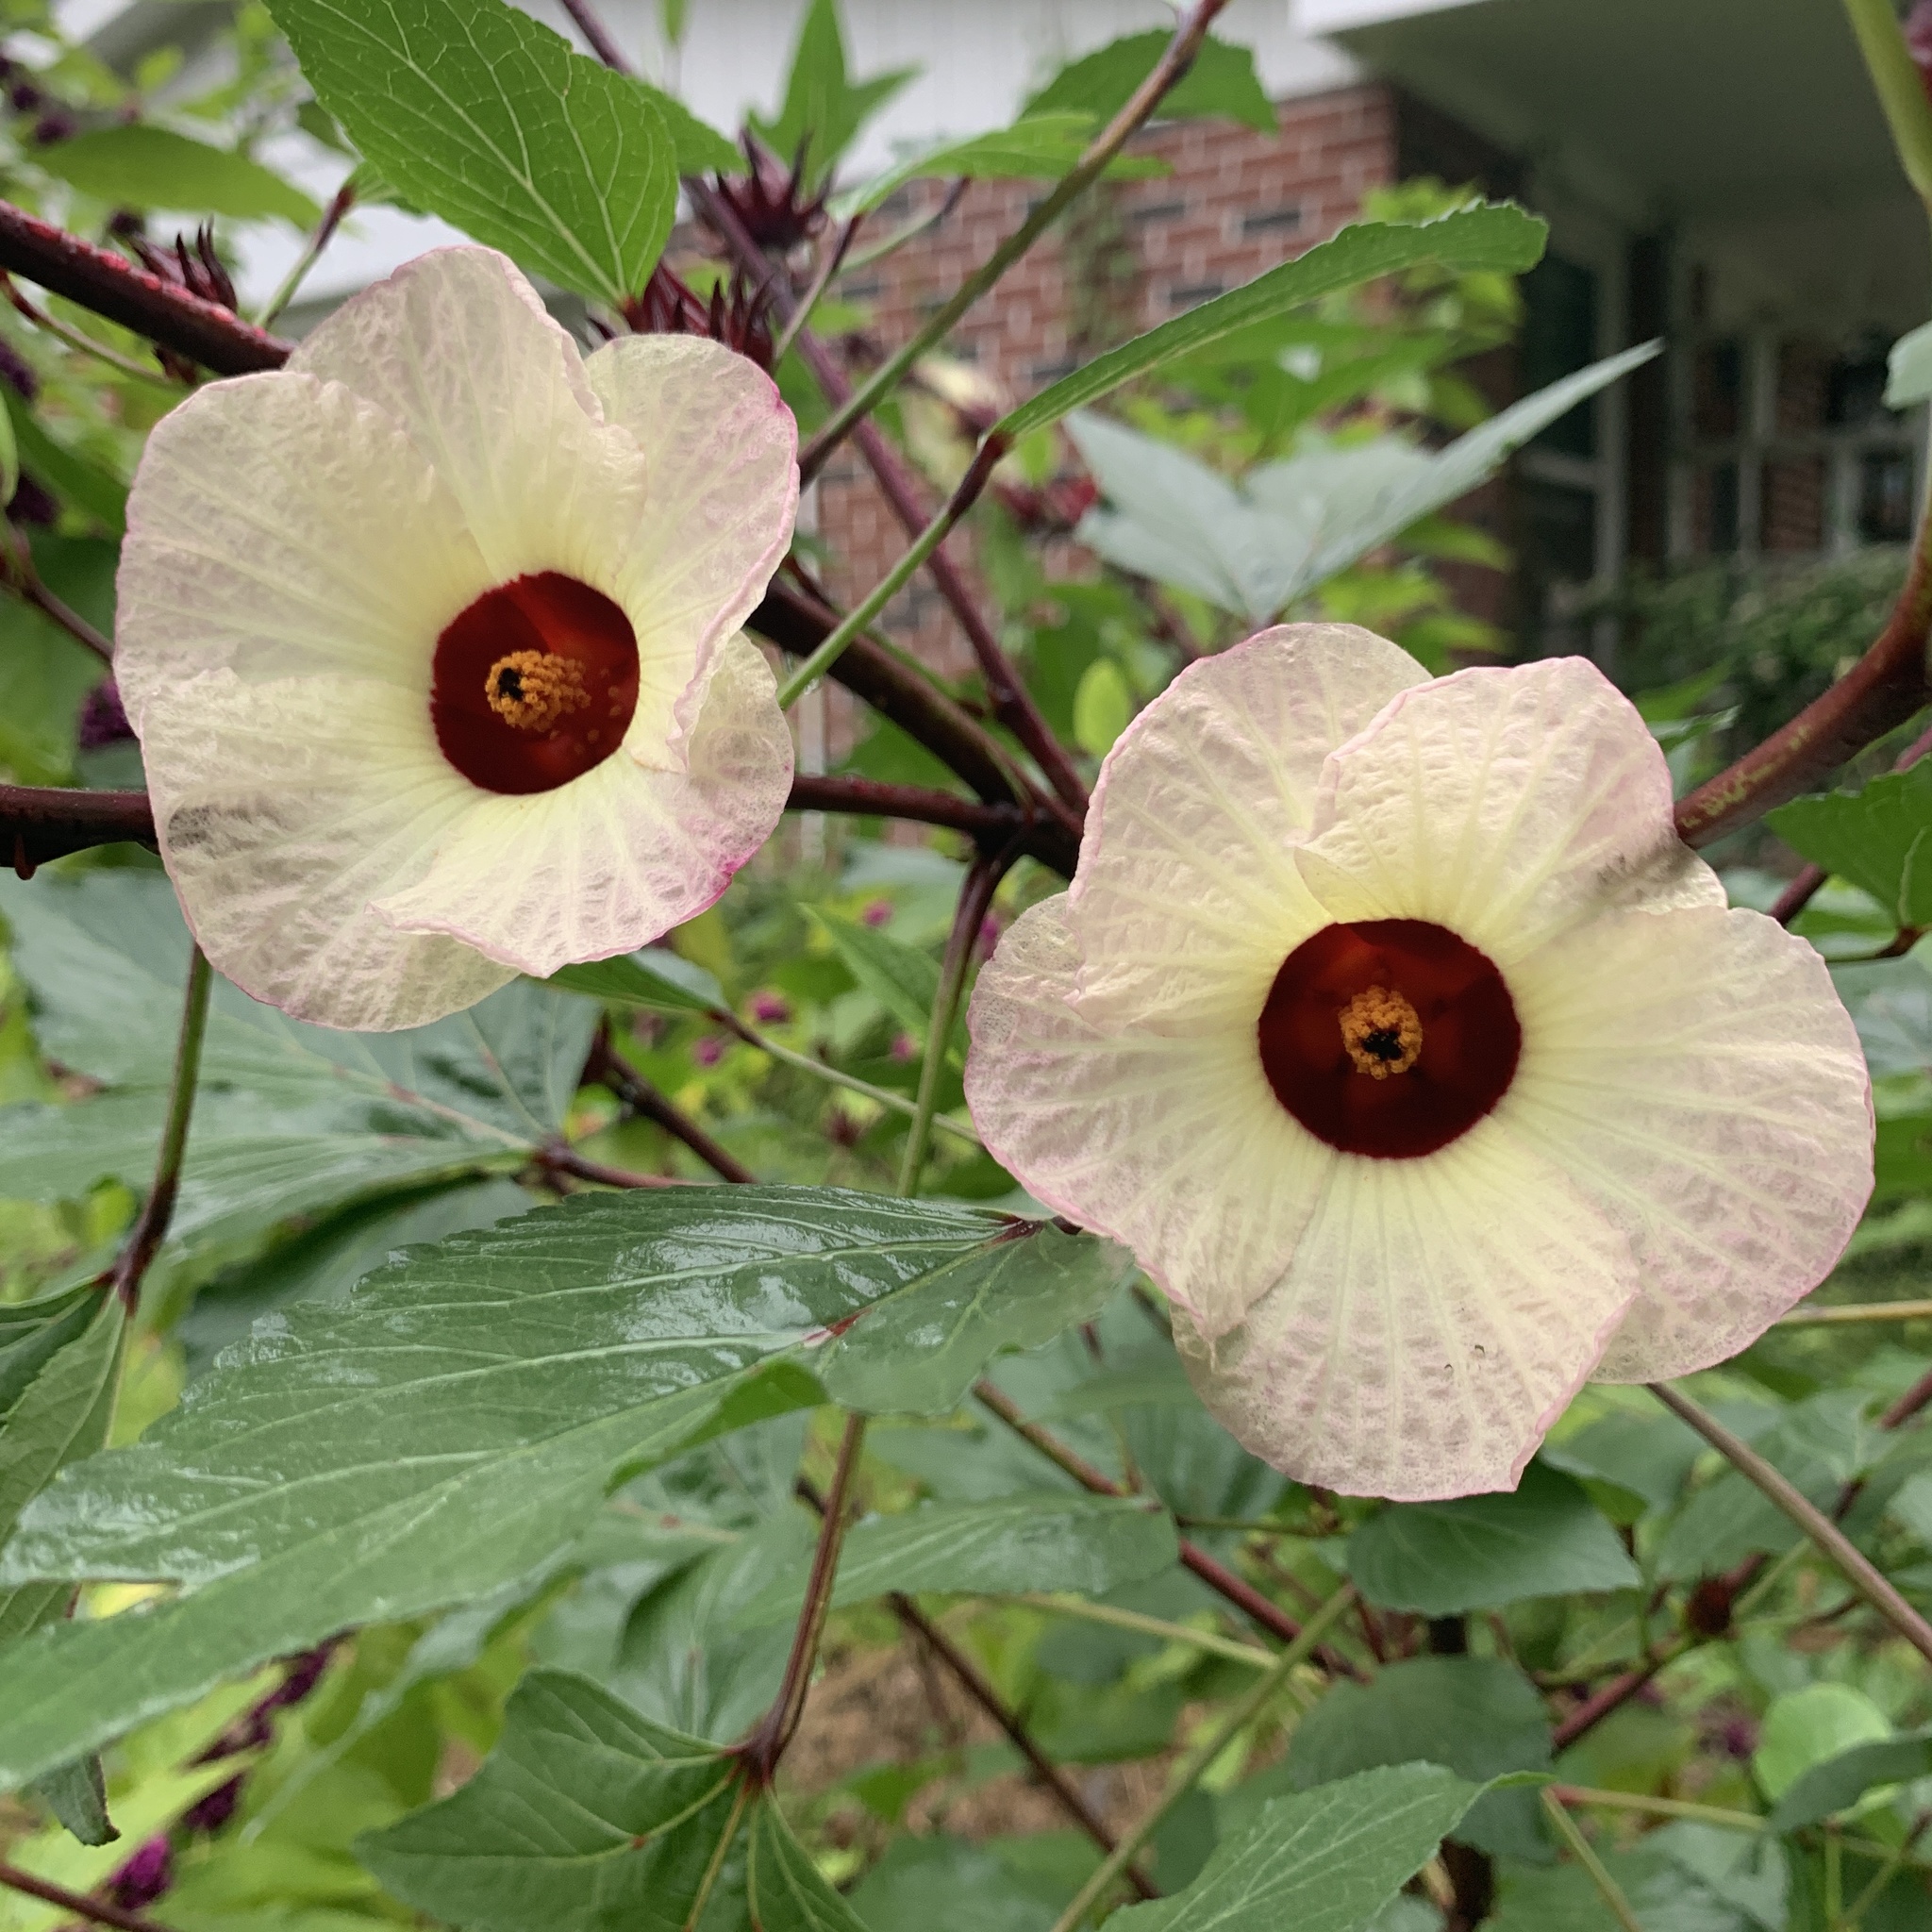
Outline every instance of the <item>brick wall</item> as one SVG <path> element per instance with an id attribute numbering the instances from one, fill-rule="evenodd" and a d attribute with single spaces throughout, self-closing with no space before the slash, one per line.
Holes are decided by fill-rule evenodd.
<path id="1" fill-rule="evenodd" d="M 1374 83 L 1284 103 L 1274 137 L 1221 122 L 1188 122 L 1150 130 L 1132 150 L 1167 160 L 1171 174 L 1106 185 L 1037 245 L 961 323 L 949 346 L 1018 401 L 1107 343 L 1150 327 L 1325 240 L 1357 213 L 1365 191 L 1398 179 L 1397 97 Z M 871 307 L 878 344 L 901 343 L 1021 220 L 1041 188 L 1035 182 L 974 182 L 945 222 L 881 262 L 846 278 L 839 292 Z M 905 543 L 903 531 L 849 446 L 827 466 L 819 484 L 818 527 L 832 555 L 829 585 L 841 599 L 856 599 L 881 577 Z M 888 608 L 885 629 L 948 672 L 967 662 L 966 645 L 927 579 L 921 575 Z M 944 185 L 918 183 L 872 221 L 878 234 L 937 204 Z"/>

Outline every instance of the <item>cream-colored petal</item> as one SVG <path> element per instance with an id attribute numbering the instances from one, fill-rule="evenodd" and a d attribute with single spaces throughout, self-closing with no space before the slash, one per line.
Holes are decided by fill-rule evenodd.
<path id="1" fill-rule="evenodd" d="M 573 576 L 615 598 L 623 561 L 637 540 L 645 495 L 645 459 L 628 431 L 606 425 L 575 346 L 511 262 L 492 250 L 463 246 L 431 250 L 350 299 L 304 341 L 287 366 L 334 379 L 373 402 L 405 431 L 452 491 L 496 582 L 551 569 Z"/>
<path id="2" fill-rule="evenodd" d="M 684 773 L 647 771 L 622 750 L 583 776 L 553 791 L 521 796 L 479 795 L 441 844 L 424 876 L 379 901 L 379 911 L 403 932 L 448 934 L 506 965 L 541 977 L 569 963 L 605 958 L 641 946 L 711 905 L 776 824 L 791 788 L 791 744 L 770 670 L 756 646 L 741 635 L 714 658 Z"/>
<path id="3" fill-rule="evenodd" d="M 1143 1267 L 1211 1334 L 1225 1330 L 1281 1271 L 1340 1157 L 1299 1126 L 1277 1103 L 1261 1071 L 1254 1022 L 1181 1040 L 1138 1025 L 1099 1025 L 1070 999 L 1079 961 L 1064 894 L 1030 908 L 1004 935 L 973 994 L 965 1089 L 973 1119 L 988 1148 L 1039 1200 L 1131 1247 Z"/>
<path id="4" fill-rule="evenodd" d="M 1324 773 L 1311 837 L 1295 855 L 1300 873 L 1331 919 L 1343 922 L 1408 917 L 1437 923 L 1459 934 L 1503 968 L 1585 919 L 1618 905 L 1649 908 L 1724 903 L 1715 876 L 1675 839 L 1666 760 L 1635 709 L 1591 664 L 1573 657 L 1507 669 L 1475 668 L 1405 692 L 1364 732 L 1334 754 Z"/>
<path id="5" fill-rule="evenodd" d="M 1554 1159 L 1625 1234 L 1639 1260 L 1642 1292 L 1607 1350 L 1598 1377 L 1631 1382 L 1674 1377 L 1727 1358 L 1746 1345 L 1830 1272 L 1857 1223 L 1873 1183 L 1873 1130 L 1869 1077 L 1855 1029 L 1815 949 L 1757 912 L 1704 908 L 1658 915 L 1626 911 L 1597 920 L 1516 963 L 1508 975 L 1524 1041 L 1517 1076 L 1498 1113 Z"/>
<path id="6" fill-rule="evenodd" d="M 158 691 L 143 709 L 143 747 L 160 848 L 192 927 L 213 966 L 255 997 L 317 1024 L 381 1031 L 420 1024 L 470 1006 L 514 974 L 453 940 L 403 934 L 373 908 L 372 899 L 417 878 L 480 794 L 441 758 L 421 703 L 391 685 L 348 676 L 303 678 L 249 686 L 225 668 Z"/>
<path id="7" fill-rule="evenodd" d="M 1583 1381 L 1638 1289 L 1635 1266 L 1624 1238 L 1560 1170 L 1491 1118 L 1433 1156 L 1402 1161 L 1341 1156 L 1288 1267 L 1235 1331 L 1208 1343 L 1179 1320 L 1175 1331 L 1194 1384 L 1211 1411 L 1250 1451 L 1299 1480 L 1352 1493 L 1415 1501 L 1512 1488 L 1547 1428 Z"/>
<path id="8" fill-rule="evenodd" d="M 449 491 L 390 419 L 346 389 L 310 375 L 273 373 L 210 384 L 187 400 L 152 431 L 130 496 L 118 582 L 115 670 L 125 703 L 137 724 L 149 699 L 201 672 L 226 666 L 250 684 L 291 675 L 377 680 L 413 692 L 425 708 L 435 644 L 441 628 L 491 581 Z"/>
<path id="9" fill-rule="evenodd" d="M 1300 879 L 1291 851 L 1308 826 L 1324 758 L 1426 674 L 1395 645 L 1352 625 L 1280 625 L 1189 667 L 1137 718 L 1108 756 L 1094 793 L 1070 903 L 1083 958 L 1076 998 L 1095 1022 L 1183 1031 L 1255 1021 L 1282 959 L 1327 920 Z"/>
<path id="10" fill-rule="evenodd" d="M 608 422 L 628 431 L 646 455 L 646 494 L 633 546 L 621 566 L 617 594 L 637 631 L 641 661 L 641 696 L 629 741 L 688 728 L 691 717 L 675 709 L 681 700 L 695 701 L 695 677 L 756 607 L 790 543 L 798 493 L 795 422 L 770 378 L 751 361 L 707 339 L 632 335 L 618 339 L 590 356 L 584 371 Z"/>

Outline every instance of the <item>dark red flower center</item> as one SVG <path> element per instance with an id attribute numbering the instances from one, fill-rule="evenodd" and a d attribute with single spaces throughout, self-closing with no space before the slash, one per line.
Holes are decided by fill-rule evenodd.
<path id="1" fill-rule="evenodd" d="M 619 747 L 636 707 L 640 665 L 633 627 L 619 605 L 584 583 L 554 571 L 517 577 L 484 593 L 443 629 L 436 647 L 430 705 L 438 743 L 452 766 L 477 786 L 499 793 L 525 794 L 554 789 L 594 768 Z"/>
<path id="2" fill-rule="evenodd" d="M 1330 924 L 1295 949 L 1279 969 L 1257 1027 L 1263 1068 L 1280 1104 L 1307 1130 L 1341 1151 L 1387 1158 L 1414 1158 L 1433 1152 L 1464 1133 L 1496 1105 L 1513 1079 L 1521 1050 L 1520 1025 L 1503 975 L 1485 955 L 1442 926 L 1413 919 Z"/>

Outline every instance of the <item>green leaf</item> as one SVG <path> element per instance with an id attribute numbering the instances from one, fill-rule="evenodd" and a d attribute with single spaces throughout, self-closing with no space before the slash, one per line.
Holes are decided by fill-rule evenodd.
<path id="1" fill-rule="evenodd" d="M 762 1932 L 864 1932 L 851 1909 L 822 1878 L 768 1797 L 751 1795 L 732 1755 L 644 1719 L 584 1677 L 541 1669 L 526 1674 L 510 1697 L 501 1740 L 482 1768 L 457 1794 L 358 1840 L 357 1854 L 396 1899 L 473 1932 L 608 1932 L 623 1925 L 669 1929 L 688 1924 L 707 1877 L 722 1872 L 708 1923 L 743 1923 L 725 1907 L 741 1890 L 743 1917 Z"/>
<path id="2" fill-rule="evenodd" d="M 124 1320 L 118 1297 L 87 1288 L 7 1311 L 11 1320 L 0 1320 L 0 1552 L 4 1552 L 23 1509 L 69 1463 L 92 1455 L 105 1442 L 112 1417 Z M 11 1588 L 0 1583 L 0 1641 L 23 1635 L 63 1610 L 69 1591 L 58 1584 L 30 1580 Z"/>
<path id="3" fill-rule="evenodd" d="M 665 118 L 643 87 L 575 52 L 556 32 L 499 0 L 274 0 L 271 8 L 317 95 L 389 183 L 410 201 L 563 286 L 613 304 L 642 288 L 669 235 L 676 196 L 676 156 Z"/>
<path id="4" fill-rule="evenodd" d="M 1545 1770 L 1552 1760 L 1549 1722 L 1541 1696 L 1519 1669 L 1502 1658 L 1428 1656 L 1390 1664 L 1366 1685 L 1344 1681 L 1334 1686 L 1298 1725 L 1290 1747 L 1287 1771 L 1293 1785 L 1307 1790 L 1369 1768 L 1424 1760 L 1445 1766 L 1476 1783 L 1514 1772 Z M 1529 1791 L 1500 1790 L 1488 1793 L 1473 1809 L 1460 1835 L 1482 1849 L 1538 1857 L 1543 1848 L 1536 1798 Z"/>
<path id="5" fill-rule="evenodd" d="M 1888 379 L 1883 399 L 1889 408 L 1902 409 L 1932 396 L 1932 322 L 1915 328 L 1893 343 L 1888 357 Z"/>
<path id="6" fill-rule="evenodd" d="M 1122 38 L 1064 66 L 1023 108 L 1027 117 L 1061 109 L 1083 109 L 1099 125 L 1111 121 L 1153 71 L 1174 38 L 1170 33 L 1156 29 Z M 1277 132 L 1276 115 L 1256 71 L 1252 50 L 1209 37 L 1201 45 L 1189 71 L 1160 103 L 1157 115 L 1162 120 L 1214 117 L 1231 120 L 1270 137 Z"/>
<path id="7" fill-rule="evenodd" d="M 520 1682 L 508 1704 L 501 1740 L 482 1768 L 457 1794 L 358 1840 L 357 1854 L 394 1898 L 442 1920 L 475 1928 L 606 1928 L 623 1924 L 676 1925 L 691 1899 L 732 1804 L 733 1760 L 716 1748 L 648 1722 L 588 1680 L 569 1674 L 534 1670 Z"/>
<path id="8" fill-rule="evenodd" d="M 1096 358 L 1027 401 L 995 426 L 1010 443 L 1109 393 L 1116 388 L 1248 325 L 1305 303 L 1426 262 L 1456 271 L 1524 272 L 1541 257 L 1547 232 L 1546 224 L 1508 204 L 1467 208 L 1419 225 L 1354 224 L 1300 256 Z"/>
<path id="9" fill-rule="evenodd" d="M 513 983 L 462 1015 L 391 1035 L 351 1034 L 302 1024 L 217 981 L 177 1208 L 150 1284 L 156 1291 L 188 1287 L 288 1232 L 358 1200 L 519 1164 L 559 1130 L 596 1024 L 597 1008 L 529 982 Z M 150 1183 L 165 1104 L 190 940 L 165 877 L 120 871 L 73 880 L 0 878 L 0 906 L 15 934 L 15 963 L 33 993 L 42 1043 L 66 1064 L 111 1083 L 108 1091 L 71 1106 L 12 1108 L 0 1114 L 0 1196 L 51 1200 L 74 1197 L 104 1174 L 142 1190 Z"/>
<path id="10" fill-rule="evenodd" d="M 1901 772 L 1874 777 L 1857 793 L 1831 793 L 1796 799 L 1766 814 L 1767 824 L 1803 857 L 1868 891 L 1902 927 L 1932 924 L 1932 769 L 1923 762 Z"/>
<path id="11" fill-rule="evenodd" d="M 1439 452 L 1421 449 L 1396 434 L 1364 443 L 1312 448 L 1253 471 L 1238 484 L 1180 449 L 1099 417 L 1080 414 L 1069 424 L 1070 434 L 1108 501 L 1081 519 L 1080 540 L 1120 568 L 1178 585 L 1257 625 L 1267 622 L 1289 603 L 1476 486 L 1518 448 L 1581 401 L 1658 353 L 1655 343 L 1601 361 L 1514 404 Z"/>
<path id="12" fill-rule="evenodd" d="M 0 386 L 0 392 L 17 446 L 20 461 L 27 473 L 64 502 L 94 518 L 109 534 L 117 538 L 124 534 L 127 486 L 58 441 L 34 416 L 29 406 L 8 386 Z"/>
<path id="13" fill-rule="evenodd" d="M 1173 1521 L 1164 1510 L 1141 1498 L 1048 1492 L 1018 1494 L 981 1504 L 936 1504 L 858 1524 L 845 1538 L 834 1591 L 833 1605 L 841 1608 L 893 1591 L 1000 1595 L 1071 1590 L 1095 1596 L 1164 1572 L 1178 1559 Z M 742 1625 L 791 1621 L 804 1598 L 803 1574 L 782 1578 L 757 1596 L 739 1616 Z"/>
<path id="14" fill-rule="evenodd" d="M 738 147 L 724 135 L 701 119 L 675 96 L 632 76 L 632 85 L 641 92 L 661 117 L 672 142 L 675 171 L 680 176 L 714 173 L 729 173 L 743 167 L 743 158 Z"/>
<path id="15" fill-rule="evenodd" d="M 1366 1771 L 1310 1791 L 1271 1800 L 1249 1827 L 1217 1846 L 1195 1881 L 1178 1895 L 1127 1907 L 1108 1922 L 1121 1932 L 1357 1932 L 1428 1859 L 1481 1795 L 1481 1789 L 1431 1763 Z"/>
<path id="16" fill-rule="evenodd" d="M 1034 1349 L 1099 1312 L 1133 1271 L 1132 1257 L 1125 1250 L 1090 1235 L 1068 1232 L 1055 1224 L 1007 1220 L 994 1239 L 876 1307 L 858 1327 L 833 1332 L 808 1359 L 813 1373 L 833 1402 L 871 1414 L 937 1415 L 956 1407 L 986 1363 L 999 1351 Z"/>
<path id="17" fill-rule="evenodd" d="M 1109 658 L 1097 658 L 1083 673 L 1074 697 L 1074 736 L 1080 748 L 1095 757 L 1104 757 L 1133 719 L 1132 696 L 1122 670 Z"/>
<path id="18" fill-rule="evenodd" d="M 1858 1744 L 1807 1769 L 1788 1788 L 1771 1814 L 1770 1829 L 1780 1834 L 1797 1830 L 1851 1808 L 1874 1786 L 1910 1781 L 1932 1775 L 1932 1726 L 1890 1738 Z"/>
<path id="19" fill-rule="evenodd" d="M 874 998 L 909 1036 L 922 1041 L 927 1030 L 939 984 L 940 965 L 931 956 L 876 928 L 815 909 L 815 915 L 841 958 L 861 988 Z"/>
<path id="20" fill-rule="evenodd" d="M 836 198 L 831 210 L 841 220 L 874 209 L 909 180 L 934 176 L 978 179 L 1041 177 L 1057 178 L 1070 171 L 1084 152 L 1095 125 L 1091 113 L 1076 111 L 1027 114 L 1011 126 L 941 144 L 905 159 L 873 180 Z"/>
<path id="21" fill-rule="evenodd" d="M 897 69 L 855 83 L 850 78 L 837 0 L 809 0 L 790 68 L 784 103 L 776 118 L 769 121 L 754 113 L 748 117 L 752 128 L 789 165 L 803 150 L 808 182 L 823 182 L 867 120 L 916 75 L 917 68 Z"/>
<path id="22" fill-rule="evenodd" d="M 0 409 L 0 506 L 9 505 L 18 488 L 20 474 L 18 445 L 10 409 Z"/>
<path id="23" fill-rule="evenodd" d="M 537 1570 L 584 1528 L 613 1474 L 660 1460 L 702 1432 L 764 1366 L 847 1353 L 881 1381 L 912 1322 L 867 1354 L 875 1318 L 935 1294 L 942 1310 L 979 1298 L 987 1261 L 998 1272 L 1050 1230 L 931 1202 L 908 1203 L 839 1191 L 748 1187 L 583 1196 L 412 1252 L 365 1281 L 345 1305 L 296 1307 L 230 1355 L 137 1445 L 72 1468 L 30 1506 L 0 1560 L 0 1585 L 129 1577 L 177 1584 L 175 1596 L 108 1620 L 58 1625 L 0 1652 L 0 1790 L 27 1780 L 233 1674 L 351 1625 L 407 1618 L 475 1598 Z M 990 1309 L 976 1330 L 990 1353 L 1001 1331 Z M 970 1351 L 954 1341 L 951 1371 L 971 1375 Z M 1003 1277 L 1016 1296 L 1026 1287 L 1023 1269 Z"/>
<path id="24" fill-rule="evenodd" d="M 108 1815 L 104 1773 L 99 1756 L 91 1754 L 44 1775 L 29 1789 L 45 1804 L 64 1829 L 83 1846 L 97 1847 L 116 1841 L 121 1836 Z"/>
<path id="25" fill-rule="evenodd" d="M 1693 1465 L 1707 1445 L 1675 1416 L 1621 1414 L 1604 1418 L 1557 1443 L 1546 1443 L 1539 1453 L 1540 1461 L 1574 1475 L 1612 1484 L 1641 1499 L 1653 1508 L 1666 1508 L 1679 1496 Z"/>
<path id="26" fill-rule="evenodd" d="M 238 221 L 279 218 L 306 230 L 320 222 L 322 210 L 311 198 L 278 175 L 242 154 L 219 149 L 158 126 L 125 125 L 98 129 L 32 150 L 32 165 L 78 190 L 116 207 L 210 214 Z"/>
<path id="27" fill-rule="evenodd" d="M 1752 1767 L 1759 1785 L 1774 1803 L 1782 1805 L 1806 1775 L 1859 1748 L 1894 1742 L 1890 1722 L 1870 1695 L 1851 1684 L 1825 1681 L 1812 1683 L 1775 1698 L 1765 1714 Z M 1826 1794 L 1840 1788 L 1840 1780 L 1819 1788 Z"/>
<path id="28" fill-rule="evenodd" d="M 1642 1577 L 1608 1522 L 1572 1479 L 1531 1463 L 1515 1492 L 1476 1495 L 1448 1501 L 1386 1507 L 1347 1539 L 1347 1570 L 1366 1598 L 1375 1605 L 1434 1617 L 1504 1606 L 1526 1599 L 1639 1587 Z"/>
<path id="29" fill-rule="evenodd" d="M 712 974 L 667 948 L 651 948 L 629 955 L 560 969 L 545 984 L 608 1002 L 661 1011 L 707 1013 L 725 1006 L 724 991 Z"/>

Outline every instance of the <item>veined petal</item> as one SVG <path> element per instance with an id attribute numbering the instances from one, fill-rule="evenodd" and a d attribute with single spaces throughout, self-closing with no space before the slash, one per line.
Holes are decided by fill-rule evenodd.
<path id="1" fill-rule="evenodd" d="M 302 343 L 287 367 L 337 380 L 377 406 L 410 438 L 452 491 L 496 582 L 548 570 L 569 575 L 613 597 L 623 559 L 636 541 L 645 495 L 645 458 L 627 431 L 605 425 L 575 344 L 508 259 L 488 249 L 461 246 L 427 252 L 346 302 Z"/>
<path id="2" fill-rule="evenodd" d="M 1089 815 L 1069 909 L 1083 957 L 1075 994 L 1083 1010 L 1102 1025 L 1126 1022 L 1177 1032 L 1255 1021 L 1284 957 L 1328 920 L 1300 879 L 1291 851 L 1308 827 L 1324 760 L 1405 689 L 1426 678 L 1421 668 L 1395 645 L 1352 625 L 1299 625 L 1274 627 L 1186 669 L 1131 724 L 1106 759 Z"/>
<path id="3" fill-rule="evenodd" d="M 695 703 L 695 677 L 756 607 L 790 541 L 798 496 L 795 422 L 770 378 L 746 358 L 710 341 L 690 337 L 631 336 L 613 341 L 589 357 L 584 371 L 608 422 L 626 430 L 648 454 L 643 509 L 614 592 L 636 630 L 641 666 L 639 705 L 628 741 L 646 743 L 689 727 L 692 715 L 674 710 L 688 692 Z"/>
<path id="4" fill-rule="evenodd" d="M 281 371 L 216 383 L 200 390 L 155 426 L 128 501 L 128 530 L 119 569 L 115 674 L 136 728 L 151 697 L 199 673 L 226 665 L 247 683 L 292 675 L 375 680 L 410 691 L 425 707 L 436 639 L 443 626 L 491 582 L 454 498 L 425 459 L 382 412 L 340 385 Z"/>
<path id="5" fill-rule="evenodd" d="M 1507 669 L 1477 668 L 1406 691 L 1366 731 L 1334 754 L 1324 775 L 1312 835 L 1295 855 L 1302 875 L 1330 919 L 1344 923 L 1391 918 L 1424 919 L 1455 931 L 1504 968 L 1594 913 L 1624 905 L 1656 908 L 1723 902 L 1714 875 L 1674 838 L 1669 774 L 1663 755 L 1634 708 L 1588 661 L 1573 657 Z"/>
<path id="6" fill-rule="evenodd" d="M 1643 1289 L 1595 1373 L 1603 1380 L 1641 1381 L 1674 1377 L 1730 1357 L 1829 1273 L 1857 1224 L 1872 1186 L 1873 1129 L 1869 1076 L 1855 1029 L 1815 949 L 1755 911 L 1707 909 L 1607 915 L 1517 962 L 1509 975 L 1524 1039 L 1518 1076 L 1500 1111 L 1509 1124 L 1547 1153 L 1625 1234 L 1638 1258 Z"/>
<path id="7" fill-rule="evenodd" d="M 471 793 L 472 803 L 420 878 L 380 899 L 378 909 L 401 933 L 450 935 L 509 967 L 541 976 L 569 962 L 609 957 L 643 945 L 714 903 L 737 870 L 759 848 L 782 812 L 791 777 L 791 745 L 770 671 L 757 648 L 741 635 L 713 659 L 684 773 L 646 770 L 622 750 L 579 778 L 549 791 L 514 795 Z"/>
<path id="8" fill-rule="evenodd" d="M 1178 1321 L 1175 1333 L 1195 1385 L 1210 1410 L 1250 1451 L 1298 1479 L 1351 1493 L 1414 1501 L 1512 1487 L 1550 1424 L 1581 1384 L 1637 1291 L 1636 1267 L 1623 1234 L 1560 1170 L 1495 1121 L 1487 1121 L 1437 1154 L 1410 1161 L 1339 1156 L 1289 1266 L 1234 1332 L 1209 1343 Z"/>
<path id="9" fill-rule="evenodd" d="M 964 1084 L 973 1118 L 988 1148 L 1042 1202 L 1129 1245 L 1170 1295 L 1209 1334 L 1227 1329 L 1283 1268 L 1339 1158 L 1302 1128 L 1279 1107 L 1261 1071 L 1254 1023 L 1178 1039 L 1138 1026 L 1099 1025 L 1071 997 L 1080 958 L 1064 895 L 1033 906 L 1004 934 L 994 958 L 981 972 L 969 1012 L 972 1042 Z"/>
<path id="10" fill-rule="evenodd" d="M 439 845 L 480 795 L 441 758 L 421 699 L 394 685 L 339 675 L 249 685 L 225 668 L 155 691 L 143 710 L 142 738 L 159 844 L 192 928 L 213 965 L 248 993 L 307 1021 L 348 1029 L 383 1030 L 421 1024 L 473 1005 L 514 974 L 452 940 L 400 934 L 370 901 L 423 875 Z"/>

